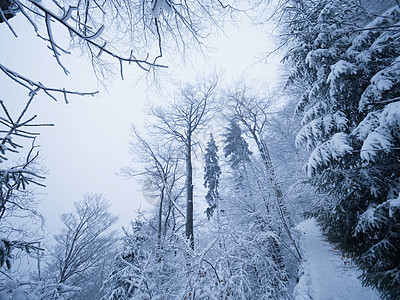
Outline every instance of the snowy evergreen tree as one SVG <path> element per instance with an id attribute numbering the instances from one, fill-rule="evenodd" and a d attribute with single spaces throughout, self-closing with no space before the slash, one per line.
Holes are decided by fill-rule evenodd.
<path id="1" fill-rule="evenodd" d="M 102 299 L 106 300 L 123 299 L 148 299 L 149 297 L 148 280 L 148 273 L 145 273 L 144 268 L 146 267 L 146 263 L 151 259 L 151 252 L 149 250 L 150 237 L 146 231 L 146 224 L 142 214 L 139 213 L 135 220 L 131 222 L 131 228 L 132 232 L 124 231 L 125 235 L 122 240 L 123 242 L 123 249 L 115 258 L 114 266 L 103 287 L 104 293 L 105 294 Z"/>
<path id="2" fill-rule="evenodd" d="M 279 217 L 272 213 L 269 204 L 274 202 L 273 193 L 268 186 L 268 181 L 265 176 L 262 162 L 254 158 L 241 170 L 242 178 L 237 178 L 238 172 L 227 172 L 221 182 L 221 195 L 228 200 L 225 205 L 225 215 L 223 224 L 223 244 L 221 258 L 227 257 L 225 268 L 227 281 L 237 282 L 235 290 L 238 294 L 243 295 L 243 299 L 287 299 L 289 295 L 289 281 L 285 259 L 282 255 L 282 239 L 280 235 L 280 223 L 275 221 Z M 228 274 L 238 274 L 230 280 Z"/>
<path id="3" fill-rule="evenodd" d="M 302 2 L 290 1 L 294 4 L 287 17 L 291 46 L 285 59 L 292 68 L 288 83 L 301 83 L 304 87 L 301 98 L 296 107 L 296 114 L 303 114 L 302 127 L 295 138 L 298 148 L 304 147 L 311 152 L 307 166 L 307 174 L 319 189 L 333 196 L 333 201 L 319 203 L 314 212 L 329 240 L 354 257 L 357 264 L 362 270 L 364 283 L 378 288 L 387 299 L 395 299 L 400 293 L 400 245 L 399 241 L 400 207 L 399 201 L 400 183 L 400 104 L 400 32 L 398 28 L 400 23 L 400 8 L 394 1 L 391 8 L 379 15 L 368 14 L 360 1 L 335 1 Z"/>
<path id="4" fill-rule="evenodd" d="M 228 127 L 225 127 L 225 131 L 222 135 L 224 138 L 223 142 L 224 144 L 223 150 L 225 158 L 228 158 L 228 162 L 229 166 L 228 172 L 231 172 L 233 178 L 231 183 L 236 189 L 232 192 L 239 193 L 246 193 L 248 197 L 252 197 L 252 192 L 250 188 L 247 168 L 248 168 L 251 161 L 250 158 L 253 153 L 249 149 L 249 145 L 246 140 L 242 137 L 243 132 L 236 120 L 231 117 L 230 122 Z"/>
<path id="5" fill-rule="evenodd" d="M 275 204 L 275 194 L 270 184 L 268 175 L 265 171 L 264 162 L 261 157 L 255 157 L 249 149 L 249 144 L 242 135 L 242 130 L 236 120 L 235 116 L 232 116 L 224 134 L 224 153 L 227 160 L 226 171 L 221 179 L 221 192 L 224 198 L 229 199 L 224 206 L 225 214 L 223 222 L 223 249 L 225 253 L 221 256 L 230 258 L 226 265 L 227 273 L 241 274 L 236 279 L 236 295 L 243 295 L 244 299 L 285 299 L 289 297 L 289 290 L 291 285 L 286 263 L 290 261 L 283 253 L 282 235 L 281 224 L 276 220 L 280 218 L 272 208 Z"/>
<path id="6" fill-rule="evenodd" d="M 232 169 L 238 168 L 246 163 L 250 162 L 250 157 L 253 153 L 249 150 L 249 146 L 245 139 L 242 136 L 242 131 L 236 120 L 232 119 L 230 121 L 229 127 L 225 127 L 226 131 L 223 135 L 224 139 L 224 143 L 225 145 L 223 149 L 225 157 L 229 157 L 229 162 Z"/>
<path id="7" fill-rule="evenodd" d="M 221 168 L 219 167 L 218 158 L 217 151 L 218 153 L 218 147 L 215 142 L 211 133 L 210 135 L 210 139 L 207 145 L 206 151 L 204 157 L 205 161 L 204 174 L 204 186 L 208 189 L 207 193 L 205 197 L 207 201 L 208 205 L 206 212 L 208 219 L 213 216 L 214 210 L 217 209 L 217 215 L 219 215 L 219 209 L 220 211 L 219 202 L 219 194 L 218 189 L 219 183 L 219 179 L 221 172 Z"/>

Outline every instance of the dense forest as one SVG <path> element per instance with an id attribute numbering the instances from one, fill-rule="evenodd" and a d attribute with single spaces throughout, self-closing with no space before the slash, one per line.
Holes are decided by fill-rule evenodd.
<path id="1" fill-rule="evenodd" d="M 111 201 L 101 194 L 88 193 L 75 201 L 75 211 L 61 215 L 62 228 L 50 240 L 42 234 L 44 220 L 36 191 L 46 189 L 46 174 L 40 162 L 40 154 L 36 139 L 47 124 L 37 121 L 40 111 L 34 111 L 32 102 L 42 98 L 65 101 L 97 95 L 98 91 L 85 91 L 54 87 L 13 69 L 4 60 L 0 64 L 2 88 L 12 82 L 14 87 L 26 91 L 24 99 L 0 99 L 0 299 L 314 299 L 300 294 L 297 286 L 302 276 L 301 267 L 305 260 L 297 225 L 306 219 L 314 219 L 326 240 L 360 271 L 362 283 L 378 291 L 382 299 L 400 299 L 400 3 L 396 0 L 316 0 L 256 1 L 190 0 L 72 1 L 0 0 L 0 29 L 18 37 L 13 25 L 18 22 L 28 22 L 31 28 L 46 44 L 52 56 L 48 63 L 56 64 L 64 74 L 70 73 L 63 58 L 78 48 L 89 59 L 99 83 L 114 75 L 124 78 L 126 70 L 131 68 L 162 86 L 162 78 L 156 74 L 166 68 L 163 58 L 168 51 L 183 57 L 207 51 L 207 38 L 244 15 L 254 20 L 254 26 L 275 26 L 275 51 L 282 55 L 280 80 L 272 92 L 244 79 L 228 83 L 221 74 L 198 75 L 197 81 L 176 83 L 173 95 L 146 106 L 145 127 L 132 126 L 130 149 L 132 162 L 120 167 L 118 175 L 143 184 L 145 196 L 153 203 L 152 209 L 133 213 L 130 227 L 118 229 L 118 218 L 110 212 Z M 69 33 L 69 46 L 61 42 L 60 27 Z M 23 102 L 23 109 L 17 113 L 9 108 L 14 101 Z M 20 263 L 22 258 L 31 262 L 29 268 Z"/>

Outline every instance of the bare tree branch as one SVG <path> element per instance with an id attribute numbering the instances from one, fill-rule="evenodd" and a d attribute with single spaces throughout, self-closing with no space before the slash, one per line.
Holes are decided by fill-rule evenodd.
<path id="1" fill-rule="evenodd" d="M 2 71 L 9 77 L 16 82 L 30 91 L 30 95 L 36 95 L 38 91 L 42 90 L 51 98 L 55 101 L 58 99 L 51 93 L 58 93 L 62 94 L 66 103 L 68 103 L 67 96 L 70 95 L 75 95 L 84 96 L 88 95 L 92 96 L 96 95 L 99 91 L 93 92 L 82 92 L 65 90 L 64 88 L 54 88 L 48 87 L 44 85 L 40 82 L 36 82 L 26 77 L 25 77 L 1 64 L 0 65 L 0 70 Z"/>

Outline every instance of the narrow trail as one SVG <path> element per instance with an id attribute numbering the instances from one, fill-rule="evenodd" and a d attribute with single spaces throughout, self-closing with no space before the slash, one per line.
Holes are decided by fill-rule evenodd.
<path id="1" fill-rule="evenodd" d="M 302 235 L 300 239 L 300 246 L 303 252 L 304 259 L 300 268 L 300 279 L 294 291 L 294 299 L 299 300 L 307 300 L 311 299 L 316 300 L 373 300 L 380 299 L 379 293 L 375 290 L 369 287 L 363 287 L 360 279 L 358 279 L 361 273 L 350 260 L 346 258 L 342 259 L 342 256 L 339 251 L 334 250 L 333 246 L 324 240 L 318 227 L 313 219 L 309 219 L 304 221 L 297 226 Z"/>

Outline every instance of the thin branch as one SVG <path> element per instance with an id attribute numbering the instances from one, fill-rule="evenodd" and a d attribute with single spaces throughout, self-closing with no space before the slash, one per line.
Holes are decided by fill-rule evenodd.
<path id="1" fill-rule="evenodd" d="M 15 37 L 18 37 L 16 33 L 11 25 L 8 21 L 8 20 L 5 15 L 2 9 L 1 8 L 0 6 L 0 17 L 3 21 L 4 19 L 4 21 L 9 28 L 11 32 L 12 32 Z"/>
<path id="2" fill-rule="evenodd" d="M 49 16 L 61 24 L 69 30 L 69 32 L 74 34 L 89 44 L 97 48 L 102 52 L 106 53 L 112 57 L 119 60 L 121 62 L 135 62 L 138 66 L 142 67 L 145 65 L 151 67 L 156 67 L 167 68 L 167 66 L 153 63 L 149 62 L 146 60 L 135 59 L 137 58 L 132 59 L 133 56 L 131 55 L 128 57 L 123 57 L 107 49 L 94 41 L 93 40 L 93 36 L 87 36 L 81 33 L 74 28 L 70 25 L 63 19 L 59 17 L 39 3 L 35 1 L 31 1 L 32 4 L 41 10 L 46 13 L 46 19 L 48 15 Z M 52 45 L 55 44 L 52 36 L 49 35 L 49 39 L 51 40 Z M 62 65 L 59 66 L 63 67 Z M 51 30 L 50 33 L 51 35 Z"/>
<path id="3" fill-rule="evenodd" d="M 84 92 L 72 91 L 66 90 L 62 88 L 51 88 L 44 85 L 40 82 L 36 82 L 26 77 L 25 77 L 1 64 L 0 65 L 0 70 L 2 71 L 9 77 L 17 83 L 23 86 L 30 91 L 30 95 L 36 95 L 38 91 L 42 90 L 50 97 L 54 100 L 57 101 L 56 97 L 50 93 L 61 93 L 64 95 L 64 99 L 66 99 L 66 95 L 73 95 L 86 96 L 88 95 L 93 96 L 99 93 L 98 91 L 92 92 Z M 67 104 L 69 102 L 66 100 Z"/>
<path id="4" fill-rule="evenodd" d="M 154 63 L 160 58 L 161 58 L 163 54 L 162 51 L 162 40 L 160 32 L 157 18 L 154 18 L 154 21 L 156 29 L 158 42 L 159 51 L 159 55 L 156 57 L 155 58 L 153 62 Z"/>
<path id="5" fill-rule="evenodd" d="M 48 40 L 50 44 L 50 46 L 49 48 L 53 51 L 54 55 L 55 58 L 60 67 L 61 67 L 66 75 L 70 74 L 69 73 L 69 72 L 66 68 L 61 62 L 60 58 L 60 54 L 57 50 L 56 48 L 59 48 L 55 42 L 54 39 L 52 32 L 51 25 L 51 19 L 49 14 L 47 12 L 45 15 L 45 20 L 47 32 L 49 38 Z"/>
<path id="6" fill-rule="evenodd" d="M 363 104 L 363 106 L 372 105 L 389 104 L 391 103 L 400 101 L 400 97 L 397 97 L 389 99 L 383 101 L 375 102 L 367 102 Z"/>

